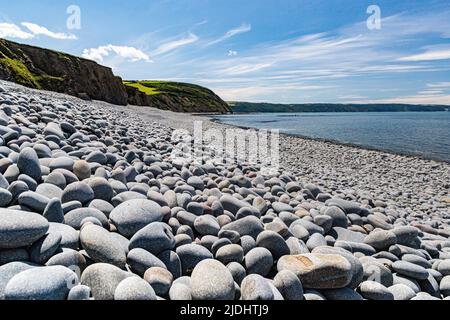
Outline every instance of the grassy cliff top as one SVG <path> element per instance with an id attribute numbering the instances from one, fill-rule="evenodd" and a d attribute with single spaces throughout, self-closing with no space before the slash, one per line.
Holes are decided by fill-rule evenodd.
<path id="1" fill-rule="evenodd" d="M 147 95 L 154 95 L 163 93 L 168 94 L 172 94 L 189 95 L 194 96 L 200 98 L 205 98 L 210 97 L 215 94 L 210 90 L 206 88 L 197 85 L 186 83 L 165 81 L 147 80 L 132 80 L 128 81 L 124 81 L 124 85 L 129 86 L 136 88 Z"/>
<path id="2" fill-rule="evenodd" d="M 185 112 L 196 113 L 196 112 L 223 113 L 229 112 L 229 108 L 227 104 L 211 90 L 198 85 L 186 83 L 165 81 L 145 80 L 129 80 L 123 82 L 128 92 L 130 104 L 154 106 L 153 107 L 181 112 Z M 137 94 L 132 91 L 135 90 Z"/>

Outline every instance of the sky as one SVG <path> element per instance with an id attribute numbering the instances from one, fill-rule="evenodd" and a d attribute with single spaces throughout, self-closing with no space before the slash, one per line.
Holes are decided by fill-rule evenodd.
<path id="1" fill-rule="evenodd" d="M 94 60 L 113 69 L 114 73 L 128 80 L 169 80 L 199 84 L 213 90 L 225 100 L 282 103 L 393 103 L 450 104 L 450 0 L 444 0 L 225 0 L 146 0 L 122 1 L 116 0 L 76 1 L 31 0 L 11 1 L 0 0 L 0 38 L 62 51 Z"/>

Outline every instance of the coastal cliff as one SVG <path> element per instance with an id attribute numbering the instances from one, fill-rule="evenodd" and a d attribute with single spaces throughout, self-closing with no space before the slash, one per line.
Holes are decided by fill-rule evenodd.
<path id="1" fill-rule="evenodd" d="M 176 82 L 156 81 L 125 81 L 124 84 L 127 91 L 129 104 L 140 106 L 148 106 L 160 109 L 178 112 L 203 113 L 219 113 L 221 114 L 230 112 L 229 106 L 218 96 L 212 91 L 206 88 L 196 85 Z"/>
<path id="2" fill-rule="evenodd" d="M 93 61 L 60 52 L 22 44 L 6 40 L 0 38 L 0 79 L 18 83 L 27 87 L 63 93 L 78 97 L 87 100 L 98 100 L 119 105 L 131 104 L 141 106 L 148 106 L 178 112 L 203 113 L 226 113 L 230 111 L 228 104 L 210 90 L 193 84 L 157 81 L 124 81 L 119 77 L 114 75 L 112 70 Z"/>
<path id="3" fill-rule="evenodd" d="M 127 96 L 122 84 L 122 79 L 114 75 L 111 69 L 100 65 L 93 61 L 46 49 L 20 44 L 2 39 L 0 39 L 0 79 L 11 81 L 32 88 L 60 92 L 86 99 L 100 100 L 115 104 L 123 105 L 127 105 Z"/>

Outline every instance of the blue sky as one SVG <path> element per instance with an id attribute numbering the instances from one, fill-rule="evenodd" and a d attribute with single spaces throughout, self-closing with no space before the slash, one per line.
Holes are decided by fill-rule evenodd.
<path id="1" fill-rule="evenodd" d="M 223 98 L 230 101 L 259 101 L 289 103 L 324 102 L 385 102 L 439 104 L 450 104 L 450 4 L 448 0 L 370 0 L 240 0 L 194 0 L 76 1 L 27 0 L 15 1 L 0 0 L 0 36 L 18 42 L 41 46 L 96 60 L 102 64 L 112 67 L 115 73 L 125 79 L 163 79 L 195 83 L 211 88 Z M 80 7 L 81 29 L 68 28 L 67 20 L 72 17 L 66 10 L 71 4 Z M 374 11 L 366 12 L 370 5 L 377 5 L 381 12 L 380 29 L 368 28 L 367 19 L 372 19 Z"/>

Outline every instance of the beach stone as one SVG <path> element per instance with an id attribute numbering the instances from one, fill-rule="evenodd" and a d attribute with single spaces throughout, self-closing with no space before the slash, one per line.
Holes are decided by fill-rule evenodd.
<path id="1" fill-rule="evenodd" d="M 390 224 L 386 222 L 381 218 L 372 214 L 367 217 L 368 224 L 369 222 L 373 227 L 382 229 L 387 230 L 389 230 L 393 228 L 394 227 Z"/>
<path id="2" fill-rule="evenodd" d="M 332 301 L 360 301 L 365 299 L 359 294 L 359 293 L 354 290 L 350 288 L 346 287 L 346 288 L 324 290 L 322 290 L 322 292 L 326 299 Z"/>
<path id="3" fill-rule="evenodd" d="M 44 183 L 38 186 L 36 190 L 36 193 L 41 195 L 45 197 L 50 199 L 55 198 L 61 199 L 62 193 L 63 191 L 58 187 L 52 184 Z"/>
<path id="4" fill-rule="evenodd" d="M 67 300 L 74 301 L 78 301 L 89 300 L 90 298 L 91 292 L 90 288 L 84 285 L 78 285 L 70 289 Z"/>
<path id="5" fill-rule="evenodd" d="M 273 210 L 277 213 L 284 212 L 294 212 L 294 209 L 288 204 L 280 202 L 273 202 L 272 205 Z"/>
<path id="6" fill-rule="evenodd" d="M 107 160 L 107 158 L 105 154 L 100 151 L 94 151 L 87 155 L 85 159 L 88 163 L 94 163 L 92 162 L 98 163 L 103 165 L 106 164 Z"/>
<path id="7" fill-rule="evenodd" d="M 419 293 L 421 290 L 421 288 L 417 280 L 395 273 L 391 275 L 393 279 L 392 283 L 393 285 L 398 284 L 404 284 L 412 289 L 415 293 Z"/>
<path id="8" fill-rule="evenodd" d="M 444 276 L 449 276 L 450 274 L 450 259 L 446 259 L 439 263 L 437 270 Z"/>
<path id="9" fill-rule="evenodd" d="M 44 264 L 47 266 L 53 266 L 57 265 L 64 266 L 69 268 L 73 268 L 75 266 L 82 271 L 86 268 L 87 262 L 85 258 L 82 254 L 75 250 L 69 249 L 63 249 L 63 252 L 54 255 Z"/>
<path id="10" fill-rule="evenodd" d="M 290 251 L 289 247 L 287 246 L 286 242 L 278 233 L 271 231 L 266 230 L 266 231 L 261 232 L 258 236 L 256 240 L 256 245 L 259 247 L 263 247 L 269 250 L 275 260 L 285 255 L 289 255 Z"/>
<path id="11" fill-rule="evenodd" d="M 252 249 L 256 247 L 256 243 L 255 239 L 250 236 L 242 236 L 240 239 L 240 244 L 244 251 L 244 254 L 246 254 Z"/>
<path id="12" fill-rule="evenodd" d="M 193 270 L 191 277 L 191 283 L 192 289 L 191 293 L 194 300 L 233 300 L 235 296 L 235 291 L 234 280 L 229 270 L 221 263 L 216 260 L 211 259 L 207 259 L 198 263 Z"/>
<path id="13" fill-rule="evenodd" d="M 61 199 L 62 203 L 66 203 L 72 201 L 78 201 L 84 204 L 88 203 L 95 198 L 94 192 L 91 187 L 87 184 L 83 182 L 75 182 L 68 185 L 64 190 Z"/>
<path id="14" fill-rule="evenodd" d="M 240 285 L 243 279 L 244 279 L 247 274 L 247 273 L 244 267 L 239 263 L 235 262 L 231 262 L 226 266 L 230 272 L 235 282 L 239 285 Z"/>
<path id="15" fill-rule="evenodd" d="M 166 250 L 159 254 L 158 257 L 161 260 L 172 275 L 174 279 L 179 279 L 182 275 L 182 271 L 181 262 L 178 256 L 174 251 Z"/>
<path id="16" fill-rule="evenodd" d="M 311 236 L 306 243 L 306 245 L 311 252 L 314 248 L 327 245 L 327 242 L 324 236 L 318 233 L 316 233 L 312 235 Z"/>
<path id="17" fill-rule="evenodd" d="M 72 171 L 80 181 L 90 178 L 91 174 L 91 170 L 90 166 L 88 162 L 84 160 L 76 160 L 73 165 Z"/>
<path id="18" fill-rule="evenodd" d="M 218 237 L 221 239 L 229 239 L 231 243 L 235 243 L 235 244 L 240 242 L 240 235 L 238 232 L 231 230 L 222 230 L 218 233 Z"/>
<path id="19" fill-rule="evenodd" d="M 363 279 L 366 280 L 375 279 L 382 284 L 387 287 L 392 286 L 394 282 L 393 277 L 392 271 L 379 261 L 377 260 L 371 260 L 367 261 L 364 261 L 362 265 L 363 265 L 364 275 Z"/>
<path id="20" fill-rule="evenodd" d="M 112 198 L 114 195 L 114 190 L 106 179 L 101 177 L 94 177 L 90 179 L 89 178 L 88 184 L 94 192 L 94 198 L 104 200 L 109 202 Z"/>
<path id="21" fill-rule="evenodd" d="M 196 231 L 202 235 L 212 235 L 217 236 L 220 230 L 220 226 L 215 217 L 211 215 L 204 215 L 197 217 L 194 222 L 194 227 Z"/>
<path id="22" fill-rule="evenodd" d="M 18 198 L 18 201 L 21 206 L 24 206 L 29 208 L 38 213 L 43 213 L 50 199 L 42 195 L 32 191 L 28 191 L 21 193 Z"/>
<path id="23" fill-rule="evenodd" d="M 338 227 L 334 227 L 330 230 L 329 234 L 333 237 L 338 241 L 344 241 L 358 243 L 363 243 L 364 240 L 367 235 L 362 233 L 353 231 L 345 228 Z"/>
<path id="24" fill-rule="evenodd" d="M 288 270 L 284 270 L 277 273 L 273 280 L 275 286 L 281 294 L 285 300 L 303 300 L 304 296 L 303 287 L 298 277 L 292 272 Z"/>
<path id="25" fill-rule="evenodd" d="M 81 228 L 83 220 L 91 217 L 96 218 L 101 223 L 104 228 L 109 228 L 108 218 L 100 211 L 96 209 L 90 208 L 80 208 L 78 209 L 72 210 L 65 214 L 64 219 L 66 224 L 77 230 Z"/>
<path id="26" fill-rule="evenodd" d="M 446 297 L 450 296 L 450 276 L 445 276 L 441 281 L 439 287 L 440 290 L 444 297 Z"/>
<path id="27" fill-rule="evenodd" d="M 120 193 L 113 197 L 111 200 L 112 205 L 116 207 L 125 202 L 129 200 L 138 199 L 147 199 L 146 195 L 143 194 L 139 192 L 133 191 L 126 191 L 126 186 L 122 185 L 123 188 L 124 186 L 124 190 L 116 190 L 117 188 L 115 190 L 116 193 L 120 192 Z M 114 190 L 115 186 L 110 182 L 113 187 Z"/>
<path id="28" fill-rule="evenodd" d="M 3 265 L 7 264 L 11 262 L 18 262 L 22 261 L 25 262 L 30 260 L 30 258 L 29 254 L 27 250 L 23 248 L 15 248 L 17 249 L 12 249 L 0 250 L 0 266 Z"/>
<path id="29" fill-rule="evenodd" d="M 120 282 L 126 278 L 133 276 L 132 274 L 122 270 L 110 264 L 104 263 L 96 263 L 87 267 L 83 272 L 81 276 L 81 284 L 87 286 L 91 289 L 92 295 L 95 300 L 113 300 L 114 298 L 115 291 Z"/>
<path id="30" fill-rule="evenodd" d="M 241 285 L 241 299 L 245 301 L 265 301 L 274 300 L 274 294 L 269 283 L 266 279 L 261 276 L 256 274 L 252 274 L 244 278 Z"/>
<path id="31" fill-rule="evenodd" d="M 155 255 L 157 255 L 162 252 L 166 250 L 170 250 L 174 249 L 175 245 L 175 240 L 170 227 L 166 224 L 161 222 L 153 222 L 148 225 L 137 232 L 133 236 L 130 240 L 129 249 L 131 250 L 135 248 L 141 248 Z"/>
<path id="32" fill-rule="evenodd" d="M 30 254 L 30 261 L 31 261 L 37 264 L 44 264 L 47 260 L 51 258 L 56 251 L 60 245 L 62 239 L 62 235 L 58 232 L 52 232 L 54 233 L 49 233 L 44 236 L 37 241 L 31 246 L 29 250 Z"/>
<path id="33" fill-rule="evenodd" d="M 327 206 L 334 206 L 338 207 L 344 211 L 347 214 L 355 213 L 358 214 L 361 212 L 361 209 L 357 202 L 352 201 L 348 201 L 340 198 L 335 197 L 331 199 L 330 199 L 325 202 Z"/>
<path id="34" fill-rule="evenodd" d="M 422 257 L 412 254 L 406 254 L 404 255 L 403 255 L 401 260 L 406 261 L 411 263 L 416 264 L 425 268 L 428 269 L 432 268 L 432 264 L 426 259 Z"/>
<path id="35" fill-rule="evenodd" d="M 362 254 L 370 256 L 375 254 L 376 250 L 371 246 L 367 244 L 363 243 L 354 242 L 346 241 L 340 241 L 340 240 L 335 242 L 334 246 L 340 248 L 344 249 L 352 253 L 362 253 Z"/>
<path id="36" fill-rule="evenodd" d="M 352 288 L 356 288 L 362 281 L 364 277 L 364 271 L 363 264 L 352 254 L 346 250 L 339 248 L 332 247 L 326 246 L 320 246 L 322 247 L 317 247 L 313 249 L 312 253 L 331 254 L 337 254 L 342 256 L 349 261 L 352 267 L 352 279 L 348 285 L 348 287 Z M 391 276 L 391 282 L 392 280 L 392 274 Z"/>
<path id="37" fill-rule="evenodd" d="M 122 203 L 112 210 L 109 217 L 112 222 L 117 228 L 120 234 L 126 237 L 131 237 L 137 233 L 138 231 L 154 222 L 161 222 L 163 218 L 163 213 L 160 205 L 153 201 L 144 199 L 132 199 L 134 200 L 129 200 Z"/>
<path id="38" fill-rule="evenodd" d="M 105 214 L 105 216 L 109 218 L 110 214 L 114 209 L 114 206 L 108 202 L 100 199 L 93 199 L 89 204 L 89 208 L 93 208 L 98 210 Z"/>
<path id="39" fill-rule="evenodd" d="M 61 247 L 66 248 L 70 248 L 75 250 L 78 248 L 79 238 L 79 233 L 73 228 L 68 225 L 59 223 L 56 223 L 50 222 L 49 225 L 48 233 L 60 233 L 62 237 L 60 244 Z"/>
<path id="40" fill-rule="evenodd" d="M 17 162 L 17 166 L 20 172 L 21 173 L 26 175 L 32 178 L 37 182 L 41 180 L 42 171 L 40 166 L 39 159 L 35 150 L 29 147 L 27 147 L 21 150 Z"/>
<path id="41" fill-rule="evenodd" d="M 364 243 L 368 244 L 369 245 L 378 250 L 383 250 L 388 249 L 391 245 L 395 245 L 397 242 L 397 238 L 395 234 L 393 232 L 384 230 L 382 231 L 378 231 L 372 232 L 364 238 Z"/>
<path id="42" fill-rule="evenodd" d="M 409 287 L 403 284 L 398 284 L 391 286 L 387 289 L 393 294 L 394 300 L 398 300 L 402 301 L 409 300 L 416 296 L 416 293 Z"/>
<path id="43" fill-rule="evenodd" d="M 180 259 L 182 268 L 182 274 L 187 275 L 191 274 L 197 264 L 204 260 L 209 259 L 213 259 L 213 255 L 209 250 L 202 246 L 195 244 L 188 244 L 180 246 L 175 250 Z"/>
<path id="44" fill-rule="evenodd" d="M 13 197 L 10 191 L 9 191 L 5 189 L 0 188 L 0 207 L 7 207 L 11 201 L 12 201 Z"/>
<path id="45" fill-rule="evenodd" d="M 321 227 L 312 222 L 305 219 L 298 219 L 292 223 L 290 227 L 291 229 L 298 224 L 305 228 L 308 232 L 310 235 L 315 233 L 319 233 L 323 235 L 325 234 L 324 229 Z"/>
<path id="46" fill-rule="evenodd" d="M 68 294 L 71 286 L 78 283 L 78 278 L 76 274 L 68 268 L 61 266 L 52 266 L 48 267 L 38 267 L 29 269 L 16 274 L 8 283 L 5 288 L 4 293 L 6 300 L 66 300 Z"/>
<path id="47" fill-rule="evenodd" d="M 344 211 L 338 207 L 336 206 L 330 206 L 325 210 L 324 214 L 332 218 L 332 226 L 335 227 L 339 227 L 346 228 L 348 224 L 348 220 L 346 215 Z"/>
<path id="48" fill-rule="evenodd" d="M 60 223 L 64 223 L 64 215 L 62 207 L 61 200 L 57 198 L 52 198 L 47 204 L 43 212 L 43 216 L 50 222 Z"/>
<path id="49" fill-rule="evenodd" d="M 245 267 L 247 271 L 247 274 L 258 274 L 264 277 L 268 275 L 271 270 L 273 266 L 274 261 L 271 252 L 267 249 L 262 247 L 258 247 L 249 251 L 245 256 Z"/>
<path id="50" fill-rule="evenodd" d="M 397 243 L 403 245 L 409 245 L 417 238 L 419 234 L 419 230 L 417 228 L 410 226 L 402 226 L 398 227 L 396 227 L 390 231 L 395 234 L 397 239 Z"/>
<path id="51" fill-rule="evenodd" d="M 278 271 L 287 270 L 291 271 L 298 276 L 302 284 L 305 288 L 320 289 L 333 289 L 346 287 L 352 281 L 352 266 L 349 261 L 340 255 L 332 254 L 301 254 L 303 255 L 284 256 L 279 259 L 277 266 Z"/>
<path id="52" fill-rule="evenodd" d="M 174 281 L 174 282 L 169 291 L 169 296 L 170 300 L 175 301 L 181 300 L 184 301 L 188 301 L 193 300 L 191 292 L 192 291 L 191 284 L 191 278 L 189 277 L 182 277 Z"/>
<path id="53" fill-rule="evenodd" d="M 396 261 L 391 266 L 393 270 L 402 275 L 413 278 L 413 279 L 422 280 L 426 280 L 428 277 L 428 271 L 424 268 L 418 265 L 405 261 Z"/>
<path id="54" fill-rule="evenodd" d="M 360 285 L 359 289 L 361 294 L 365 299 L 372 300 L 394 300 L 394 295 L 390 292 L 388 288 L 377 282 L 373 281 L 365 281 Z"/>
<path id="55" fill-rule="evenodd" d="M 46 183 L 52 184 L 58 187 L 62 190 L 67 186 L 65 177 L 61 172 L 53 171 L 49 175 L 48 174 L 44 180 L 45 184 Z"/>
<path id="56" fill-rule="evenodd" d="M 166 268 L 156 267 L 151 267 L 145 271 L 144 277 L 143 277 L 145 281 L 151 285 L 157 295 L 163 297 L 167 296 L 173 281 L 173 275 Z"/>
<path id="57" fill-rule="evenodd" d="M 223 226 L 221 230 L 229 230 L 238 232 L 241 237 L 247 235 L 252 237 L 252 238 L 256 239 L 259 234 L 264 230 L 264 226 L 262 222 L 257 217 L 249 216 L 244 218 L 234 221 L 224 226 Z"/>
<path id="58" fill-rule="evenodd" d="M 126 254 L 122 247 L 110 236 L 110 232 L 99 226 L 92 224 L 85 224 L 80 231 L 80 243 L 91 259 L 100 263 L 108 263 L 123 269 L 126 263 Z"/>
<path id="59" fill-rule="evenodd" d="M 36 267 L 32 264 L 27 262 L 11 262 L 0 266 L 0 301 L 5 299 L 4 291 L 6 286 L 11 279 L 16 275 L 24 271 Z"/>
<path id="60" fill-rule="evenodd" d="M 166 268 L 164 262 L 154 255 L 147 251 L 143 249 L 139 248 L 134 249 L 130 250 L 127 256 L 127 262 L 133 272 L 141 276 L 143 276 L 148 269 L 153 267 Z"/>
<path id="61" fill-rule="evenodd" d="M 215 259 L 221 262 L 225 265 L 232 262 L 236 262 L 241 263 L 244 259 L 244 254 L 243 250 L 239 245 L 235 244 L 229 244 L 219 248 L 215 254 Z"/>
<path id="62" fill-rule="evenodd" d="M 308 289 L 304 291 L 304 300 L 309 301 L 323 301 L 327 300 L 325 296 L 318 291 L 312 289 Z"/>
<path id="63" fill-rule="evenodd" d="M 229 211 L 235 215 L 236 215 L 239 210 L 240 209 L 244 207 L 248 207 L 252 206 L 248 203 L 244 201 L 238 199 L 230 195 L 224 195 L 220 198 L 220 202 L 225 210 Z"/>
<path id="64" fill-rule="evenodd" d="M 46 234 L 49 227 L 48 221 L 41 216 L 35 213 L 5 209 L 0 209 L 0 249 L 11 249 L 29 246 Z"/>
<path id="65" fill-rule="evenodd" d="M 144 280 L 138 277 L 129 277 L 122 280 L 117 286 L 114 293 L 114 300 L 123 300 L 121 301 L 129 300 L 133 301 L 140 300 L 157 300 L 155 292 L 151 286 Z"/>
<path id="66" fill-rule="evenodd" d="M 59 157 L 57 158 L 53 158 L 50 162 L 48 166 L 52 171 L 58 169 L 63 169 L 71 171 L 73 167 L 74 163 L 74 161 L 72 158 L 68 157 Z"/>

